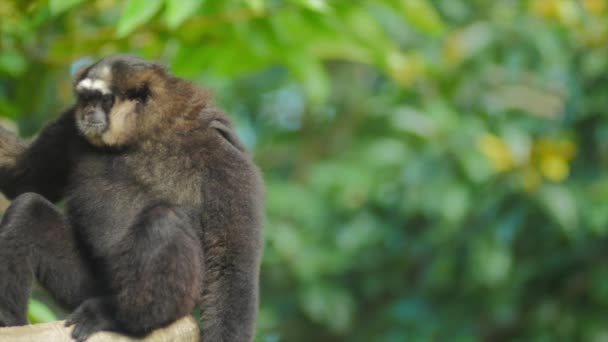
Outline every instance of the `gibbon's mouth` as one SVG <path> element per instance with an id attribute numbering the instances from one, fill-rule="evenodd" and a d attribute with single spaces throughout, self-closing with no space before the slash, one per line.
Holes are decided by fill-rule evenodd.
<path id="1" fill-rule="evenodd" d="M 82 126 L 87 128 L 90 129 L 101 131 L 105 130 L 107 128 L 107 124 L 105 122 L 99 121 L 83 121 L 81 124 Z"/>
<path id="2" fill-rule="evenodd" d="M 86 136 L 93 136 L 100 135 L 106 131 L 108 127 L 107 122 L 100 120 L 79 120 L 77 124 L 79 129 Z"/>
<path id="3" fill-rule="evenodd" d="M 83 124 L 89 127 L 102 128 L 104 128 L 106 125 L 106 123 L 101 121 L 84 121 Z"/>

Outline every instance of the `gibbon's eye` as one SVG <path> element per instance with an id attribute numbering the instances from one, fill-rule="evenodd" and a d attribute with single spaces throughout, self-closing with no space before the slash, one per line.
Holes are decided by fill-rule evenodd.
<path id="1" fill-rule="evenodd" d="M 101 96 L 101 105 L 103 109 L 106 113 L 109 113 L 114 104 L 115 99 L 113 95 L 109 94 L 108 94 Z"/>
<path id="2" fill-rule="evenodd" d="M 97 95 L 93 93 L 89 92 L 83 92 L 78 94 L 78 101 L 82 103 L 90 103 L 92 102 L 96 99 Z"/>
<path id="3" fill-rule="evenodd" d="M 142 102 L 146 102 L 150 95 L 150 93 L 149 88 L 145 84 L 144 86 L 133 88 L 128 89 L 126 92 L 126 97 L 131 100 L 134 100 Z"/>

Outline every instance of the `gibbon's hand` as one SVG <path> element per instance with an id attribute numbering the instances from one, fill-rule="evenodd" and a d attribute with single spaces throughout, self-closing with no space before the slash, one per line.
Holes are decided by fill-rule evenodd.
<path id="1" fill-rule="evenodd" d="M 6 168 L 14 166 L 17 158 L 19 154 L 23 151 L 25 147 L 16 134 L 1 126 L 0 127 L 0 168 Z"/>

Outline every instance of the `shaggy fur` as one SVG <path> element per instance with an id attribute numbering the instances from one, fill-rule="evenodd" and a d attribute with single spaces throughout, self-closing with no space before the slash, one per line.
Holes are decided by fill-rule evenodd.
<path id="1" fill-rule="evenodd" d="M 74 310 L 66 324 L 75 326 L 72 337 L 81 342 L 99 330 L 111 330 L 133 335 L 143 335 L 191 313 L 196 305 L 203 310 L 202 341 L 252 341 L 254 334 L 257 310 L 263 204 L 262 180 L 257 169 L 232 129 L 228 118 L 212 104 L 209 94 L 189 82 L 173 77 L 161 66 L 130 56 L 113 56 L 102 60 L 80 72 L 73 83 L 79 101 L 45 129 L 28 145 L 0 127 L 0 191 L 13 200 L 0 225 L 0 327 L 27 324 L 26 306 L 33 276 L 63 305 Z M 52 204 L 66 198 L 65 214 Z"/>

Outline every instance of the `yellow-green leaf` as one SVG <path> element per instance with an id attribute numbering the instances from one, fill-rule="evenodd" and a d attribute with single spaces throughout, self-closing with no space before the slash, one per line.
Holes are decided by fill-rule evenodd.
<path id="1" fill-rule="evenodd" d="M 117 34 L 120 37 L 124 37 L 130 33 L 136 28 L 144 24 L 156 14 L 162 5 L 162 0 L 129 0 L 126 4 L 123 13 L 118 23 Z"/>
<path id="2" fill-rule="evenodd" d="M 52 15 L 57 15 L 68 10 L 73 7 L 83 2 L 83 0 L 49 0 L 49 8 Z"/>
<path id="3" fill-rule="evenodd" d="M 28 306 L 28 317 L 31 322 L 35 324 L 38 323 L 51 322 L 57 320 L 57 316 L 44 304 L 35 299 L 30 298 Z"/>
<path id="4" fill-rule="evenodd" d="M 27 68 L 27 62 L 24 56 L 18 52 L 14 51 L 8 51 L 4 52 L 0 52 L 0 74 L 7 74 L 14 77 L 17 77 L 23 74 Z"/>
<path id="5" fill-rule="evenodd" d="M 165 14 L 165 22 L 169 28 L 174 29 L 181 25 L 185 20 L 194 15 L 203 2 L 203 0 L 165 0 L 166 7 Z"/>
<path id="6" fill-rule="evenodd" d="M 443 33 L 445 29 L 445 25 L 433 6 L 426 0 L 400 0 L 401 9 L 404 16 L 410 25 L 423 32 L 428 34 L 435 35 Z"/>
<path id="7" fill-rule="evenodd" d="M 330 82 L 327 74 L 321 62 L 313 59 L 300 57 L 301 56 L 291 56 L 289 65 L 290 70 L 300 82 L 305 92 L 312 103 L 319 104 L 324 102 L 329 95 L 330 89 Z"/>
<path id="8" fill-rule="evenodd" d="M 246 4 L 250 9 L 256 13 L 260 13 L 264 12 L 266 5 L 264 0 L 244 0 Z"/>
<path id="9" fill-rule="evenodd" d="M 304 7 L 317 12 L 326 12 L 330 9 L 326 0 L 296 0 L 293 2 L 295 2 Z"/>

